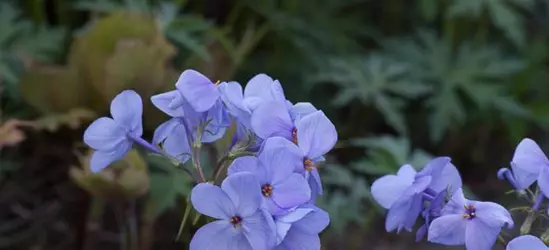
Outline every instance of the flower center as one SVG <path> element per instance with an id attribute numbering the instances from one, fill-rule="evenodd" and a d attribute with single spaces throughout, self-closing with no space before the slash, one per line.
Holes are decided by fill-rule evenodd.
<path id="1" fill-rule="evenodd" d="M 234 228 L 238 227 L 238 225 L 239 227 L 242 221 L 242 218 L 238 216 L 233 216 L 230 220 L 230 221 Z"/>
<path id="2" fill-rule="evenodd" d="M 304 162 L 304 166 L 305 170 L 310 171 L 312 171 L 315 167 L 315 166 L 311 159 L 309 158 L 305 158 Z"/>
<path id="3" fill-rule="evenodd" d="M 472 205 L 464 205 L 465 213 L 463 214 L 463 218 L 470 220 L 476 217 L 476 210 L 475 206 L 471 204 Z"/>
<path id="4" fill-rule="evenodd" d="M 292 138 L 292 142 L 297 145 L 298 143 L 297 132 L 297 128 L 293 127 L 295 128 L 292 128 L 291 134 Z"/>
<path id="5" fill-rule="evenodd" d="M 269 184 L 266 184 L 262 186 L 261 191 L 263 195 L 263 196 L 268 197 L 272 196 L 273 186 Z"/>

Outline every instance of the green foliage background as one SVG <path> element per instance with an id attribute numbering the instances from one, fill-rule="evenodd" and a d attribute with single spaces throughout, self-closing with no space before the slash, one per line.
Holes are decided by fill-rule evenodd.
<path id="1" fill-rule="evenodd" d="M 122 89 L 134 88 L 145 98 L 171 88 L 180 72 L 188 68 L 198 69 L 214 80 L 237 80 L 243 84 L 255 74 L 263 72 L 280 79 L 290 101 L 309 101 L 325 111 L 338 128 L 340 141 L 322 169 L 326 193 L 319 205 L 331 213 L 332 224 L 322 238 L 331 243 L 343 234 L 353 239 L 346 246 L 350 249 L 360 249 L 361 235 L 383 235 L 382 211 L 372 200 L 368 188 L 375 178 L 395 171 L 406 162 L 420 168 L 433 155 L 451 155 L 466 183 L 478 195 L 490 199 L 500 199 L 507 186 L 496 180 L 495 171 L 509 163 L 514 145 L 525 136 L 534 137 L 542 146 L 547 144 L 546 132 L 549 127 L 549 0 L 235 0 L 231 1 L 215 0 L 28 0 L 16 1 L 2 0 L 0 4 L 0 71 L 2 119 L 33 119 L 48 116 L 53 123 L 66 123 L 66 115 L 79 108 L 103 115 L 111 98 Z M 149 212 L 156 218 L 170 210 L 183 211 L 191 180 L 158 159 L 147 159 L 150 171 Z M 7 178 L 20 167 L 22 154 L 16 148 L 2 150 L 0 177 Z M 145 118 L 149 134 L 165 117 L 146 103 Z M 63 133 L 63 127 L 53 133 Z"/>

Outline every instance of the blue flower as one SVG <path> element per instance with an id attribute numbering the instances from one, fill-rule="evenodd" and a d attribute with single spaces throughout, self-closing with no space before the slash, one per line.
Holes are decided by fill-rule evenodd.
<path id="1" fill-rule="evenodd" d="M 277 242 L 278 246 L 273 249 L 276 250 L 291 250 L 295 249 L 306 250 L 316 250 L 321 249 L 321 243 L 318 235 L 329 225 L 330 221 L 329 214 L 317 207 L 309 204 L 300 207 L 284 215 L 275 217 L 275 221 L 277 232 Z"/>
<path id="2" fill-rule="evenodd" d="M 548 250 L 549 248 L 538 238 L 534 236 L 530 235 L 524 235 L 516 238 L 510 241 L 507 246 L 506 250 Z"/>
<path id="3" fill-rule="evenodd" d="M 513 227 L 514 223 L 509 213 L 505 208 L 498 204 L 490 202 L 483 202 L 468 200 L 464 198 L 462 190 L 458 189 L 453 195 L 451 199 L 442 211 L 442 216 L 434 220 L 429 227 L 428 238 L 430 242 L 448 245 L 465 245 L 468 250 L 487 250 L 492 249 L 501 230 L 506 224 L 509 229 Z"/>
<path id="4" fill-rule="evenodd" d="M 451 193 L 462 186 L 461 179 L 457 170 L 450 162 L 450 158 L 446 157 L 439 157 L 432 160 L 418 173 L 409 165 L 404 165 L 399 171 L 397 175 L 388 175 L 380 178 L 373 183 L 371 188 L 374 199 L 382 206 L 389 209 L 386 219 L 386 228 L 387 232 L 391 232 L 396 229 L 399 233 L 403 228 L 412 232 L 412 228 L 422 210 L 425 199 L 432 200 L 440 193 L 451 187 L 450 191 Z"/>
<path id="5" fill-rule="evenodd" d="M 214 185 L 207 183 L 201 183 L 194 187 L 191 194 L 191 201 L 195 209 L 202 214 L 218 219 L 216 221 L 206 224 L 197 231 L 193 237 L 190 244 L 190 250 L 259 250 L 272 249 L 276 242 L 276 234 L 274 222 L 272 216 L 261 207 L 262 200 L 261 196 L 259 183 L 253 174 L 246 172 L 242 172 L 227 177 L 222 183 L 220 188 Z"/>
<path id="6" fill-rule="evenodd" d="M 542 192 L 547 196 L 549 196 L 549 160 L 538 145 L 532 139 L 525 138 L 520 142 L 515 151 L 511 164 L 513 172 L 513 176 L 507 176 L 510 181 L 514 184 L 516 189 L 521 190 L 527 188 L 537 180 L 539 186 Z"/>
<path id="7" fill-rule="evenodd" d="M 302 157 L 299 150 L 292 143 L 281 137 L 273 137 L 266 140 L 263 148 L 257 158 L 253 157 L 244 157 L 238 158 L 233 162 L 229 168 L 229 175 L 244 171 L 253 173 L 257 178 L 261 186 L 259 190 L 262 194 L 265 206 L 271 214 L 281 214 L 287 210 L 298 206 L 310 200 L 311 195 L 311 191 L 307 182 L 303 176 L 293 171 L 298 167 L 302 165 Z"/>
<path id="8" fill-rule="evenodd" d="M 96 120 L 88 127 L 84 133 L 84 142 L 89 146 L 95 150 L 90 161 L 90 167 L 93 172 L 98 172 L 114 162 L 123 158 L 131 148 L 134 141 L 140 139 L 143 132 L 142 123 L 142 101 L 140 96 L 133 90 L 125 90 L 116 96 L 111 103 L 110 110 L 112 118 L 106 117 L 102 117 Z"/>
<path id="9" fill-rule="evenodd" d="M 169 155 L 177 159 L 183 163 L 187 161 L 190 157 L 191 153 L 191 147 L 188 139 L 187 132 L 184 122 L 182 122 L 182 118 L 173 118 L 158 126 L 154 133 L 153 143 L 162 145 L 162 149 Z"/>

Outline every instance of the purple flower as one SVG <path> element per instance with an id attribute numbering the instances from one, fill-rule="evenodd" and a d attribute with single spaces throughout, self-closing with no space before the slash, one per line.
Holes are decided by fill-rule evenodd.
<path id="1" fill-rule="evenodd" d="M 309 204 L 308 205 L 304 205 L 286 214 L 275 218 L 275 222 L 277 231 L 277 241 L 278 245 L 274 250 L 291 250 L 295 249 L 308 250 L 316 250 L 321 249 L 321 243 L 318 235 L 329 225 L 330 221 L 329 214 L 319 208 Z"/>
<path id="2" fill-rule="evenodd" d="M 153 140 L 153 144 L 161 144 L 164 151 L 171 156 L 174 157 L 183 163 L 187 161 L 190 157 L 191 149 L 187 135 L 187 131 L 185 125 L 182 121 L 183 118 L 173 118 L 163 123 L 155 130 Z"/>
<path id="3" fill-rule="evenodd" d="M 185 70 L 180 76 L 176 84 L 177 89 L 187 101 L 193 109 L 197 112 L 205 112 L 209 110 L 219 101 L 220 95 L 217 85 L 205 76 L 198 72 L 194 70 Z"/>
<path id="4" fill-rule="evenodd" d="M 527 188 L 537 180 L 539 187 L 544 194 L 549 197 L 549 160 L 538 145 L 532 139 L 525 138 L 520 142 L 515 151 L 511 164 L 513 171 L 513 176 L 507 176 L 508 178 L 519 190 Z"/>
<path id="5" fill-rule="evenodd" d="M 510 241 L 507 246 L 506 250 L 548 250 L 549 248 L 538 238 L 534 236 L 530 235 L 524 235 L 516 238 Z"/>
<path id="6" fill-rule="evenodd" d="M 260 190 L 263 197 L 265 206 L 271 214 L 279 214 L 284 212 L 289 209 L 296 207 L 310 200 L 311 195 L 311 191 L 307 182 L 303 176 L 293 171 L 298 167 L 302 165 L 302 157 L 299 150 L 290 142 L 280 137 L 273 137 L 266 140 L 262 149 L 257 158 L 253 157 L 245 157 L 237 158 L 229 168 L 229 175 L 244 171 L 253 173 L 257 178 L 260 184 Z"/>
<path id="7" fill-rule="evenodd" d="M 191 194 L 191 201 L 195 209 L 202 214 L 218 219 L 216 221 L 206 224 L 197 231 L 193 237 L 190 244 L 190 250 L 259 250 L 270 249 L 276 244 L 276 234 L 274 222 L 272 216 L 260 207 L 262 202 L 259 183 L 253 174 L 242 172 L 227 177 L 223 182 L 220 188 L 214 185 L 207 183 L 201 183 L 194 187 Z"/>
<path id="8" fill-rule="evenodd" d="M 509 212 L 505 208 L 498 204 L 490 202 L 483 202 L 468 200 L 464 198 L 462 190 L 458 189 L 453 195 L 451 199 L 442 211 L 442 216 L 434 220 L 429 227 L 428 238 L 430 242 L 448 245 L 465 245 L 468 250 L 487 250 L 492 248 L 503 226 L 507 225 L 511 230 L 514 224 Z"/>
<path id="9" fill-rule="evenodd" d="M 134 141 L 139 140 L 143 132 L 142 123 L 142 101 L 140 96 L 133 90 L 125 90 L 116 96 L 111 103 L 110 110 L 112 118 L 106 117 L 102 117 L 96 120 L 88 127 L 84 133 L 84 142 L 89 146 L 95 150 L 90 161 L 90 167 L 93 172 L 98 172 L 114 162 L 123 158 L 131 148 Z"/>
<path id="10" fill-rule="evenodd" d="M 425 199 L 432 201 L 437 195 L 450 187 L 450 193 L 462 187 L 461 178 L 457 170 L 450 162 L 450 158 L 446 157 L 439 157 L 432 160 L 418 173 L 409 165 L 402 166 L 397 175 L 387 175 L 380 178 L 374 182 L 371 189 L 374 199 L 382 206 L 389 209 L 386 219 L 386 230 L 390 232 L 396 229 L 399 233 L 403 228 L 412 232 L 412 228 L 423 208 L 423 204 Z"/>

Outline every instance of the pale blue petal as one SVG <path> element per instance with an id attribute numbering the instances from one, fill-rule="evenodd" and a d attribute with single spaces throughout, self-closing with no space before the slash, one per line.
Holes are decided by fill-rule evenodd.
<path id="1" fill-rule="evenodd" d="M 244 99 L 243 92 L 241 85 L 237 82 L 222 82 L 218 88 L 220 92 L 223 102 L 231 114 L 236 117 L 240 118 L 246 114 L 251 114 L 251 112 L 244 103 Z"/>
<path id="2" fill-rule="evenodd" d="M 501 227 L 493 227 L 484 223 L 483 221 L 474 219 L 467 222 L 465 240 L 465 245 L 468 250 L 486 250 L 491 249 L 494 245 L 501 230 Z"/>
<path id="3" fill-rule="evenodd" d="M 262 149 L 258 156 L 259 161 L 267 170 L 272 184 L 275 184 L 285 180 L 297 169 L 303 168 L 303 156 L 301 151 L 291 142 L 281 137 L 271 137 L 266 140 Z"/>
<path id="4" fill-rule="evenodd" d="M 412 185 L 416 173 L 411 166 L 407 164 L 401 167 L 397 175 L 386 175 L 378 179 L 372 184 L 371 189 L 371 193 L 375 201 L 384 208 L 389 209 L 396 200 L 403 194 L 406 189 Z"/>
<path id="5" fill-rule="evenodd" d="M 242 222 L 242 226 L 244 230 L 244 234 L 250 244 L 254 250 L 269 249 L 275 246 L 276 240 L 276 227 L 273 219 L 271 215 L 267 212 L 263 210 L 259 210 L 254 213 L 250 215 L 245 217 Z"/>
<path id="6" fill-rule="evenodd" d="M 293 223 L 297 222 L 303 218 L 308 214 L 315 211 L 311 208 L 297 208 L 283 215 L 279 216 L 276 217 L 275 222 L 277 234 L 277 244 L 280 244 L 284 239 L 286 235 L 290 229 Z"/>
<path id="7" fill-rule="evenodd" d="M 119 126 L 113 119 L 105 117 L 101 117 L 93 122 L 89 126 L 84 133 L 83 139 L 86 144 L 90 147 L 96 150 L 110 151 L 114 150 L 119 147 L 119 145 L 128 141 L 126 134 L 126 130 Z"/>
<path id="8" fill-rule="evenodd" d="M 333 124 L 325 115 L 322 111 L 317 111 L 300 119 L 296 125 L 297 131 L 298 145 L 305 153 L 310 158 L 315 158 L 324 155 L 333 148 L 338 139 L 337 132 Z"/>
<path id="9" fill-rule="evenodd" d="M 134 136 L 139 137 L 143 134 L 142 120 L 142 116 L 143 112 L 142 101 L 141 97 L 135 91 L 131 90 L 126 90 L 115 96 L 111 103 L 110 110 L 112 116 L 115 121 L 120 125 L 128 129 Z"/>
<path id="10" fill-rule="evenodd" d="M 243 250 L 254 250 L 245 237 L 238 229 L 234 229 L 231 223 L 228 221 L 217 221 L 209 223 L 198 229 L 191 240 L 189 250 L 236 250 L 234 249 Z"/>
<path id="11" fill-rule="evenodd" d="M 157 145 L 163 142 L 170 134 L 180 123 L 180 120 L 177 118 L 173 118 L 161 124 L 155 129 L 153 137 L 153 144 Z"/>
<path id="12" fill-rule="evenodd" d="M 316 234 L 313 235 L 290 229 L 283 242 L 273 250 L 317 250 L 321 249 L 321 244 L 319 236 Z"/>
<path id="13" fill-rule="evenodd" d="M 496 228 L 500 228 L 506 225 L 509 229 L 513 229 L 514 223 L 509 211 L 502 206 L 498 204 L 491 202 L 475 202 L 476 214 L 476 219 L 482 221 L 486 225 L 490 227 Z"/>
<path id="14" fill-rule="evenodd" d="M 165 140 L 162 146 L 163 150 L 170 155 L 178 159 L 184 163 L 190 158 L 191 150 L 189 143 L 189 139 L 188 139 L 186 130 L 184 124 L 178 122 L 177 124 L 170 133 Z"/>
<path id="15" fill-rule="evenodd" d="M 257 157 L 253 156 L 244 156 L 236 159 L 232 162 L 228 169 L 228 175 L 231 175 L 235 173 L 246 171 L 251 172 L 255 172 L 258 166 L 258 162 Z"/>
<path id="16" fill-rule="evenodd" d="M 390 208 L 386 218 L 385 226 L 387 232 L 391 232 L 395 230 L 399 231 L 403 228 L 408 229 L 406 230 L 411 231 L 411 228 L 417 219 L 421 210 L 422 201 L 421 194 L 411 194 L 410 196 L 400 197 Z"/>
<path id="17" fill-rule="evenodd" d="M 514 163 L 516 167 L 526 172 L 531 173 L 539 173 L 540 169 L 549 167 L 549 160 L 545 154 L 537 144 L 536 142 L 528 138 L 524 138 L 519 144 L 516 148 L 514 155 L 512 159 L 512 163 Z"/>
<path id="18" fill-rule="evenodd" d="M 516 238 L 510 241 L 507 246 L 506 250 L 545 250 L 549 249 L 540 239 L 534 236 L 530 235 L 524 235 Z"/>
<path id="19" fill-rule="evenodd" d="M 253 98 L 254 97 L 258 99 L 258 103 L 256 105 L 262 102 L 269 102 L 273 101 L 278 102 L 282 102 L 286 100 L 284 93 L 280 84 L 278 80 L 274 80 L 270 77 L 265 74 L 259 74 L 250 79 L 246 86 L 244 91 L 244 95 L 245 99 Z"/>
<path id="20" fill-rule="evenodd" d="M 310 172 L 308 180 L 309 184 L 314 191 L 316 195 L 323 195 L 323 188 L 321 180 L 319 173 L 317 169 L 313 169 L 312 171 L 308 171 Z"/>
<path id="21" fill-rule="evenodd" d="M 310 200 L 311 195 L 311 191 L 308 183 L 302 175 L 294 173 L 289 176 L 284 181 L 280 181 L 273 185 L 273 192 L 270 198 L 280 207 L 284 209 L 288 209 L 305 203 Z"/>
<path id="22" fill-rule="evenodd" d="M 260 138 L 265 139 L 269 137 L 280 136 L 292 141 L 292 130 L 294 126 L 289 113 L 285 106 L 280 103 L 270 102 L 272 103 L 266 103 L 260 106 L 253 112 L 251 122 L 252 127 L 254 131 Z"/>
<path id="23" fill-rule="evenodd" d="M 538 185 L 540 188 L 540 189 L 546 197 L 549 197 L 549 168 L 544 167 L 539 174 L 538 181 Z"/>
<path id="24" fill-rule="evenodd" d="M 429 227 L 428 232 L 428 241 L 433 243 L 437 243 L 447 245 L 461 245 L 465 244 L 466 238 L 466 225 L 468 221 L 463 218 L 462 214 L 453 214 L 449 215 L 442 216 L 432 221 Z M 486 248 L 485 250 L 492 249 L 490 248 Z"/>
<path id="25" fill-rule="evenodd" d="M 313 212 L 308 213 L 300 220 L 296 222 L 292 225 L 292 228 L 296 229 L 296 230 L 310 234 L 318 234 L 328 227 L 330 220 L 329 214 L 323 210 L 313 205 L 306 205 L 301 207 L 301 209 L 313 209 Z"/>
<path id="26" fill-rule="evenodd" d="M 423 176 L 430 176 L 434 179 L 437 179 L 442 173 L 446 165 L 450 163 L 451 159 L 448 157 L 438 157 L 433 159 L 418 173 L 418 177 Z"/>
<path id="27" fill-rule="evenodd" d="M 443 215 L 454 214 L 463 214 L 465 205 L 470 203 L 469 201 L 464 198 L 463 192 L 461 188 L 459 188 L 459 189 L 455 191 L 450 200 L 444 207 L 441 211 Z"/>
<path id="28" fill-rule="evenodd" d="M 95 151 L 92 156 L 90 160 L 90 168 L 92 173 L 96 173 L 99 172 L 113 163 L 124 158 L 124 156 L 128 153 L 131 148 L 132 143 L 127 142 L 119 144 L 117 148 L 111 151 Z"/>
<path id="29" fill-rule="evenodd" d="M 292 115 L 292 119 L 295 120 L 299 120 L 300 118 L 313 113 L 318 110 L 310 103 L 308 102 L 300 102 L 298 103 L 297 103 L 291 107 L 290 111 Z"/>
<path id="30" fill-rule="evenodd" d="M 227 194 L 217 186 L 207 183 L 199 183 L 192 189 L 191 196 L 191 201 L 195 210 L 202 214 L 218 219 L 223 219 L 228 220 L 234 216 L 238 214 L 233 203 Z"/>
<path id="31" fill-rule="evenodd" d="M 449 186 L 451 195 L 458 189 L 462 187 L 462 180 L 460 175 L 456 167 L 452 163 L 448 163 L 443 169 L 438 178 L 434 178 L 429 187 L 437 192 L 445 191 Z"/>
<path id="32" fill-rule="evenodd" d="M 212 81 L 205 76 L 198 72 L 194 70 L 185 70 L 180 76 L 176 84 L 176 88 L 183 96 L 196 112 L 204 112 L 208 110 L 213 107 L 218 100 L 220 95 L 215 85 Z"/>
<path id="33" fill-rule="evenodd" d="M 511 161 L 511 166 L 513 175 L 518 189 L 525 189 L 529 187 L 538 179 L 539 173 L 538 171 L 534 173 L 526 171 L 522 168 L 518 167 L 516 163 L 512 162 Z"/>
<path id="34" fill-rule="evenodd" d="M 184 117 L 184 110 L 183 105 L 186 103 L 179 91 L 175 90 L 164 93 L 158 94 L 151 97 L 151 101 L 155 107 L 168 115 L 172 117 Z"/>
<path id="35" fill-rule="evenodd" d="M 223 191 L 227 194 L 232 201 L 235 206 L 235 212 L 241 216 L 244 217 L 248 216 L 256 212 L 259 208 L 261 204 L 262 200 L 262 196 L 259 183 L 256 177 L 252 174 L 248 172 L 239 172 L 241 173 L 236 173 L 229 176 L 222 182 L 221 187 Z"/>

